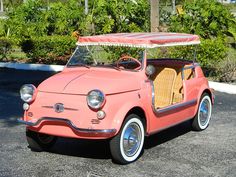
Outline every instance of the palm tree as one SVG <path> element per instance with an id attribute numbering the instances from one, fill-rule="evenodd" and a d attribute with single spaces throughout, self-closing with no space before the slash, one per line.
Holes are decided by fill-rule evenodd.
<path id="1" fill-rule="evenodd" d="M 176 12 L 176 1 L 174 0 L 172 0 L 172 14 L 175 14 Z"/>
<path id="2" fill-rule="evenodd" d="M 0 0 L 0 12 L 3 12 L 4 11 L 3 6 L 3 0 Z"/>
<path id="3" fill-rule="evenodd" d="M 150 7 L 151 5 L 150 16 L 151 28 L 151 32 L 157 32 L 159 27 L 159 7 L 160 9 L 159 4 L 159 0 L 150 0 Z"/>

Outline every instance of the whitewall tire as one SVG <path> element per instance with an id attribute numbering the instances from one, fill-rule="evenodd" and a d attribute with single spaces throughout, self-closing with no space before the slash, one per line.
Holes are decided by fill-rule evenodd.
<path id="1" fill-rule="evenodd" d="M 140 117 L 134 114 L 130 114 L 126 119 L 124 122 L 120 131 L 110 142 L 110 148 L 112 157 L 115 162 L 122 164 L 127 164 L 132 162 L 136 160 L 140 155 L 143 149 L 144 139 L 145 135 L 143 122 L 141 121 Z"/>
<path id="2" fill-rule="evenodd" d="M 198 110 L 193 120 L 192 126 L 194 130 L 200 131 L 206 129 L 208 126 L 211 118 L 212 110 L 212 102 L 210 96 L 206 93 L 204 93 L 201 97 L 200 104 L 199 102 Z"/>

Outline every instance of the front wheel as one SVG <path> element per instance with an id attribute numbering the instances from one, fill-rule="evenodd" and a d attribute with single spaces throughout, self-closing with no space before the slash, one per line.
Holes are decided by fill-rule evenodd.
<path id="1" fill-rule="evenodd" d="M 120 164 L 127 164 L 132 162 L 136 160 L 139 156 L 142 151 L 144 142 L 144 128 L 143 123 L 140 118 L 140 117 L 134 114 L 130 114 L 126 119 L 124 122 L 120 131 L 110 142 L 110 150 L 114 161 Z"/>
<path id="2" fill-rule="evenodd" d="M 211 118 L 212 108 L 212 102 L 210 96 L 208 94 L 204 93 L 201 98 L 198 109 L 197 113 L 194 118 L 193 121 L 192 126 L 194 130 L 200 131 L 206 129 L 208 126 Z"/>
<path id="3" fill-rule="evenodd" d="M 48 150 L 56 143 L 57 139 L 57 137 L 45 134 L 35 132 L 28 129 L 26 131 L 26 135 L 27 141 L 29 145 L 29 148 L 33 151 L 39 151 Z"/>

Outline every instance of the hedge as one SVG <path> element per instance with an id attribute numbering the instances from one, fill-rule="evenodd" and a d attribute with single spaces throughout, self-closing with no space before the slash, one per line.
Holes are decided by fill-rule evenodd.
<path id="1" fill-rule="evenodd" d="M 23 39 L 20 43 L 22 50 L 26 53 L 28 58 L 30 58 L 30 62 L 37 63 L 58 64 L 65 64 L 71 55 L 76 46 L 76 39 L 70 36 L 45 36 L 43 37 L 35 38 Z"/>

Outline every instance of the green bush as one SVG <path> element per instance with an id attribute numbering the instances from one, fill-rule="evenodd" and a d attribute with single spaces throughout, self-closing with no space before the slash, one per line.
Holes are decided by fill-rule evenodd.
<path id="1" fill-rule="evenodd" d="M 12 48 L 12 41 L 10 39 L 2 37 L 1 39 L 0 37 L 0 60 L 7 59 L 7 55 L 10 51 Z"/>
<path id="2" fill-rule="evenodd" d="M 236 32 L 236 21 L 229 9 L 220 3 L 215 0 L 192 0 L 190 1 L 185 1 L 183 5 L 183 10 L 184 10 L 183 14 L 173 15 L 171 19 L 170 27 L 170 31 L 182 32 L 201 35 L 200 36 L 205 39 L 209 39 L 215 37 L 224 37 L 229 35 L 233 36 L 232 32 Z"/>
<path id="3" fill-rule="evenodd" d="M 201 39 L 201 45 L 187 46 L 170 47 L 164 48 L 159 48 L 156 53 L 156 56 L 153 57 L 156 58 L 154 57 L 162 58 L 169 58 L 167 57 L 176 58 L 181 58 L 189 60 L 193 60 L 194 58 L 195 53 L 196 55 L 196 59 L 202 66 L 206 68 L 210 68 L 214 67 L 217 63 L 221 61 L 226 57 L 227 53 L 227 47 L 225 47 L 225 44 L 223 40 L 219 38 L 220 39 Z M 155 54 L 155 50 L 153 53 Z"/>
<path id="4" fill-rule="evenodd" d="M 23 51 L 28 55 L 26 56 L 32 60 L 30 62 L 38 63 L 57 64 L 65 64 L 69 58 L 76 46 L 76 42 L 75 39 L 69 36 L 47 36 L 43 37 L 27 39 L 26 39 L 21 42 L 21 47 Z"/>
<path id="5" fill-rule="evenodd" d="M 236 21 L 229 9 L 220 3 L 214 0 L 192 0 L 190 1 L 185 1 L 183 4 L 183 13 L 181 14 L 174 15 L 171 17 L 170 26 L 169 30 L 173 32 L 181 32 L 185 33 L 196 34 L 201 37 L 201 43 L 197 50 L 197 57 L 202 66 L 211 68 L 217 63 L 225 59 L 227 55 L 227 49 L 229 45 L 229 37 L 235 41 L 236 37 Z M 184 48 L 178 48 L 178 50 L 173 52 L 174 54 L 179 53 L 183 54 L 188 55 L 188 49 Z"/>
<path id="6" fill-rule="evenodd" d="M 198 60 L 202 66 L 207 67 L 213 67 L 218 63 L 223 60 L 224 60 L 227 55 L 228 48 L 225 46 L 225 42 L 221 39 L 219 38 L 215 38 L 217 39 L 209 39 L 201 40 L 201 42 L 200 46 L 197 51 L 197 56 Z"/>

